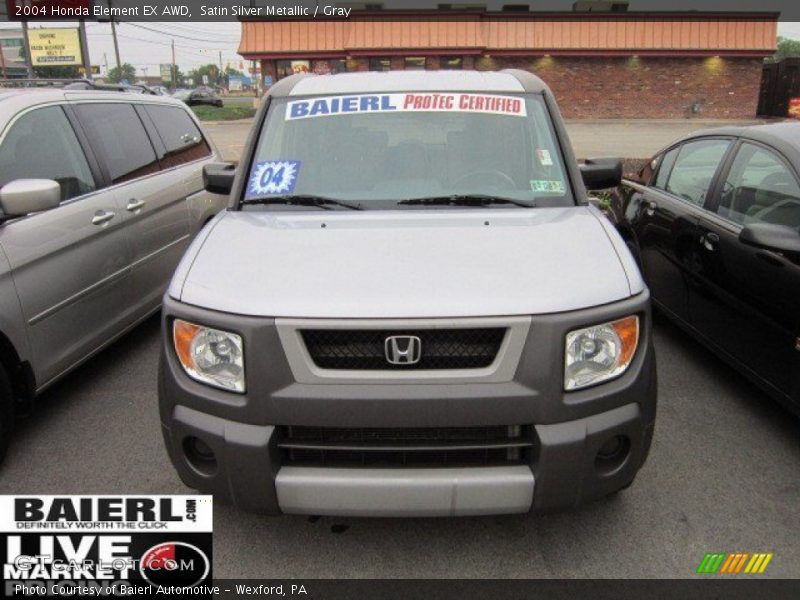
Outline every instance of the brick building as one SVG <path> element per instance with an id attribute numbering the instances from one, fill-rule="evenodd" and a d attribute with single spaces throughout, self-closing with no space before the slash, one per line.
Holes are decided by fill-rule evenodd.
<path id="1" fill-rule="evenodd" d="M 330 72 L 401 69 L 466 69 L 491 70 L 511 67 L 531 70 L 551 85 L 566 118 L 672 118 L 696 115 L 708 118 L 750 118 L 756 114 L 763 58 L 775 52 L 778 14 L 771 13 L 530 13 L 510 14 L 484 11 L 442 14 L 442 12 L 356 12 L 347 20 L 293 20 L 243 21 L 239 52 L 244 58 L 259 61 L 262 74 L 273 82 L 297 71 Z"/>

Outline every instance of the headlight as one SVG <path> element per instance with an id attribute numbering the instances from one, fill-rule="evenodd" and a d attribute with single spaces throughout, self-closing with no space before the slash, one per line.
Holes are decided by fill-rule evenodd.
<path id="1" fill-rule="evenodd" d="M 186 373 L 195 380 L 217 387 L 238 392 L 245 392 L 244 366 L 242 338 L 236 334 L 194 324 L 176 319 L 173 324 L 173 336 L 175 351 Z"/>
<path id="2" fill-rule="evenodd" d="M 628 368 L 637 348 L 639 335 L 639 320 L 637 316 L 631 316 L 623 319 L 569 332 L 566 337 L 564 386 L 566 390 L 574 390 L 597 384 L 614 378 L 622 374 Z"/>

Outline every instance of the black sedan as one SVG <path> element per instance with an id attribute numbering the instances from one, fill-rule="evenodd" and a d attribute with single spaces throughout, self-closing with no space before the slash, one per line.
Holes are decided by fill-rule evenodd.
<path id="1" fill-rule="evenodd" d="M 612 196 L 610 213 L 639 263 L 658 308 L 800 416 L 800 182 L 800 123 L 780 123 L 748 127 L 728 127 L 698 132 L 673 144 L 657 155 L 637 175 L 625 180 Z"/>
<path id="2" fill-rule="evenodd" d="M 207 105 L 219 107 L 223 107 L 223 100 L 216 93 L 213 89 L 201 87 L 191 91 L 185 90 L 181 90 L 174 93 L 172 96 L 184 101 L 188 106 L 203 105 Z"/>

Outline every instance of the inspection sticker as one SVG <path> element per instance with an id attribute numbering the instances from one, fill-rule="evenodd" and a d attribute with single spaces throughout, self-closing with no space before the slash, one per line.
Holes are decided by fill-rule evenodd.
<path id="1" fill-rule="evenodd" d="M 286 110 L 286 120 L 294 120 L 346 114 L 396 112 L 464 112 L 523 117 L 527 116 L 526 104 L 521 98 L 510 96 L 463 93 L 397 93 L 391 94 L 339 96 L 312 98 L 288 102 Z"/>
<path id="2" fill-rule="evenodd" d="M 542 166 L 552 166 L 553 164 L 552 158 L 549 150 L 541 148 L 537 148 L 536 155 L 539 161 Z"/>
<path id="3" fill-rule="evenodd" d="M 532 191 L 537 192 L 556 194 L 564 194 L 566 190 L 565 187 L 564 182 L 559 180 L 531 180 L 530 183 Z"/>
<path id="4" fill-rule="evenodd" d="M 245 196 L 245 200 L 264 196 L 291 194 L 294 190 L 301 165 L 301 161 L 291 160 L 281 160 L 277 161 L 265 161 L 257 162 L 252 169 Z"/>

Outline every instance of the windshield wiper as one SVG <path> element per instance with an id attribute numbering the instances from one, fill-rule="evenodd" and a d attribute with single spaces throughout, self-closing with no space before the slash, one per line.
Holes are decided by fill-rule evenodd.
<path id="1" fill-rule="evenodd" d="M 353 210 L 364 210 L 361 205 L 350 203 L 346 201 L 317 195 L 284 195 L 280 196 L 271 196 L 260 198 L 255 198 L 241 201 L 241 205 L 291 205 L 320 207 L 326 210 L 331 210 L 330 206 L 338 206 Z"/>
<path id="2" fill-rule="evenodd" d="M 495 204 L 511 204 L 526 208 L 532 208 L 536 207 L 536 203 L 532 201 L 517 200 L 511 198 L 480 194 L 453 194 L 455 195 L 440 196 L 408 199 L 399 201 L 397 205 L 414 205 L 433 206 L 437 205 L 472 206 L 476 206 L 480 207 Z"/>

